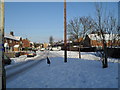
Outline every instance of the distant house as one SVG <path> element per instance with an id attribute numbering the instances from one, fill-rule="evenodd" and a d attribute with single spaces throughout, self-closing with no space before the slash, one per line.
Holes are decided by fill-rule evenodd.
<path id="1" fill-rule="evenodd" d="M 9 33 L 11 34 L 5 34 L 4 37 L 4 47 L 6 52 L 11 51 L 20 51 L 22 47 L 21 46 L 22 42 L 22 38 L 18 36 L 14 36 L 14 33 L 12 32 Z"/>
<path id="2" fill-rule="evenodd" d="M 105 39 L 107 46 L 107 47 L 114 46 L 112 47 L 120 46 L 120 40 L 119 42 L 120 38 L 118 35 L 119 34 L 104 34 Z M 102 40 L 103 39 L 101 35 L 95 34 L 89 34 L 88 36 L 90 39 L 90 43 L 92 47 L 103 47 Z"/>
<path id="3" fill-rule="evenodd" d="M 85 48 L 98 47 L 102 48 L 103 47 L 102 38 L 99 34 L 95 34 L 91 33 L 93 34 L 89 34 L 84 37 L 85 38 L 81 37 L 78 39 L 73 41 L 67 40 L 67 49 L 70 50 L 78 50 L 79 46 L 81 48 Z M 105 38 L 107 46 L 108 47 L 120 47 L 120 35 L 116 34 L 110 34 L 104 33 Z M 61 46 L 64 51 L 64 41 L 63 40 L 57 44 L 57 46 Z"/>
<path id="4" fill-rule="evenodd" d="M 43 43 L 43 48 L 47 48 L 48 47 L 48 43 Z"/>
<path id="5" fill-rule="evenodd" d="M 44 46 L 44 44 L 37 42 L 34 43 L 34 48 L 39 49 L 43 48 Z"/>
<path id="6" fill-rule="evenodd" d="M 35 43 L 34 42 L 30 42 L 30 46 L 31 48 L 35 48 Z"/>
<path id="7" fill-rule="evenodd" d="M 85 47 L 103 47 L 102 38 L 103 40 L 102 36 L 101 36 L 97 34 L 88 34 L 90 35 L 86 35 L 86 36 L 82 42 L 81 42 L 84 48 Z M 119 34 L 104 34 L 106 43 L 107 45 L 107 47 L 113 47 L 120 46 L 120 40 L 119 42 L 120 38 L 118 35 Z"/>
<path id="8" fill-rule="evenodd" d="M 79 42 L 83 41 L 83 37 L 81 37 L 76 40 L 73 41 L 75 42 Z"/>
<path id="9" fill-rule="evenodd" d="M 88 36 L 87 34 L 85 38 L 80 37 L 79 39 L 74 41 L 73 44 L 74 45 L 79 46 L 80 45 L 84 47 L 103 47 L 102 39 L 103 39 L 101 35 L 95 34 L 89 34 Z M 107 34 L 105 33 L 104 35 L 107 46 L 108 47 L 116 47 L 120 46 L 120 38 L 118 34 Z"/>

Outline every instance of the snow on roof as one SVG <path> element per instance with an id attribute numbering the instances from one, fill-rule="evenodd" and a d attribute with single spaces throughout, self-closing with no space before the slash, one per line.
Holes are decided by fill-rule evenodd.
<path id="1" fill-rule="evenodd" d="M 5 34 L 5 36 L 3 37 L 7 38 L 19 41 L 21 37 L 15 36 L 13 36 L 9 34 Z"/>
<path id="2" fill-rule="evenodd" d="M 34 42 L 29 42 L 32 44 L 34 44 Z"/>
<path id="3" fill-rule="evenodd" d="M 113 39 L 118 40 L 120 39 L 120 37 L 117 35 L 119 34 L 104 34 L 105 38 L 105 40 L 115 40 Z M 103 39 L 102 35 L 97 36 L 99 35 L 97 34 L 89 34 L 88 37 L 92 40 L 99 40 Z"/>

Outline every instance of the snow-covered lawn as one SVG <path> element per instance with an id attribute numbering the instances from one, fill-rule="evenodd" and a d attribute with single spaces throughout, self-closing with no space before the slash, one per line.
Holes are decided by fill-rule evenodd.
<path id="1" fill-rule="evenodd" d="M 107 64 L 109 65 L 108 68 L 103 69 L 101 63 L 97 58 L 100 59 L 92 53 L 88 53 L 88 54 L 89 55 L 85 57 L 84 55 L 88 55 L 85 53 L 81 53 L 82 55 L 82 59 L 78 59 L 77 56 L 78 55 L 77 52 L 69 52 L 71 57 L 77 57 L 75 58 L 68 58 L 68 62 L 64 64 L 63 51 L 51 51 L 49 54 L 51 65 L 49 66 L 46 62 L 46 60 L 41 61 L 41 62 L 42 63 L 38 64 L 29 70 L 27 72 L 23 73 L 16 78 L 8 82 L 7 83 L 7 88 L 118 88 L 118 63 L 114 63 L 110 62 Z M 95 58 L 91 58 L 92 54 Z M 92 60 L 90 59 L 95 59 L 96 58 L 96 60 Z"/>
<path id="2" fill-rule="evenodd" d="M 96 52 L 81 52 L 81 59 L 90 60 L 100 60 L 100 57 L 96 56 Z M 77 51 L 67 51 L 67 57 L 70 58 L 79 58 L 79 52 Z M 50 53 L 55 54 L 51 56 L 50 54 L 50 57 L 57 57 L 55 56 L 59 57 L 63 57 L 64 59 L 64 51 L 50 51 Z M 119 59 L 113 58 L 108 58 L 108 62 L 112 62 L 117 63 L 119 62 L 120 64 L 120 57 Z"/>
<path id="3" fill-rule="evenodd" d="M 27 55 L 23 55 L 19 57 L 13 58 L 11 58 L 12 62 L 12 64 L 26 61 L 31 60 L 38 59 L 36 58 L 41 57 L 41 59 L 45 58 L 46 56 L 44 55 L 45 51 L 39 51 L 37 52 L 37 56 L 33 57 L 27 57 Z M 100 57 L 96 56 L 96 53 L 94 52 L 81 52 L 81 59 L 90 60 L 100 60 Z M 63 57 L 64 59 L 64 51 L 47 51 L 46 52 L 50 54 L 46 55 L 49 57 Z M 79 52 L 77 51 L 67 51 L 67 57 L 70 58 L 79 58 Z M 115 62 L 119 63 L 118 62 L 120 63 L 120 59 L 110 58 L 108 58 L 109 63 L 110 62 L 112 62 L 117 63 Z"/>

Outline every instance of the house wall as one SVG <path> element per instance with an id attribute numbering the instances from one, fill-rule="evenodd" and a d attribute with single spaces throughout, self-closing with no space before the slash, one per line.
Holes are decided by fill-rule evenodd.
<path id="1" fill-rule="evenodd" d="M 14 40 L 7 38 L 5 38 L 5 43 L 9 43 L 7 44 L 11 47 L 17 44 L 19 44 L 19 41 Z"/>
<path id="2" fill-rule="evenodd" d="M 45 42 L 43 45 L 43 48 L 47 48 L 48 46 L 47 42 L 46 44 Z"/>
<path id="3" fill-rule="evenodd" d="M 80 43 L 82 43 L 80 44 L 84 46 L 82 47 L 103 47 L 103 45 L 102 41 L 94 40 L 91 39 L 91 37 L 90 39 L 88 35 L 86 35 L 85 39 L 80 38 L 77 40 L 74 40 L 76 41 L 72 43 L 75 45 L 78 45 L 79 47 L 79 44 L 78 40 L 81 41 Z M 115 42 L 108 40 L 110 41 L 105 41 L 108 43 L 106 43 L 108 47 L 113 46 L 120 46 L 120 40 L 113 41 Z"/>
<path id="4" fill-rule="evenodd" d="M 89 35 L 87 35 L 83 42 L 83 47 L 91 47 L 91 45 L 90 41 L 91 41 L 89 37 L 87 36 Z"/>
<path id="5" fill-rule="evenodd" d="M 108 41 L 107 46 L 120 46 L 120 41 L 119 41 L 115 40 L 117 41 Z"/>
<path id="6" fill-rule="evenodd" d="M 94 47 L 98 46 L 103 47 L 102 41 L 92 40 L 91 41 L 91 46 L 95 46 Z M 120 46 L 120 42 L 118 41 L 113 41 L 115 42 L 110 41 L 106 41 L 108 42 L 106 43 L 108 47 L 111 46 Z"/>
<path id="7" fill-rule="evenodd" d="M 19 48 L 15 48 L 14 46 L 14 51 L 19 51 Z"/>
<path id="8" fill-rule="evenodd" d="M 101 41 L 93 40 L 90 41 L 92 47 L 99 47 L 97 46 L 103 47 L 103 45 Z"/>
<path id="9" fill-rule="evenodd" d="M 25 48 L 26 47 L 30 47 L 31 45 L 29 40 L 25 39 L 23 39 L 22 42 L 22 47 Z"/>
<path id="10" fill-rule="evenodd" d="M 19 45 L 20 43 L 20 41 L 15 40 L 7 38 L 5 38 L 4 41 L 4 43 L 8 43 L 9 49 L 9 51 L 14 51 L 14 45 Z"/>

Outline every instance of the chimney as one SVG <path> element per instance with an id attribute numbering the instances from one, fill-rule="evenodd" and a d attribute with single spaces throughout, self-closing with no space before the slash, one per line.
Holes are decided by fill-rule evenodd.
<path id="1" fill-rule="evenodd" d="M 12 31 L 11 30 L 10 35 L 14 36 L 14 32 Z"/>

